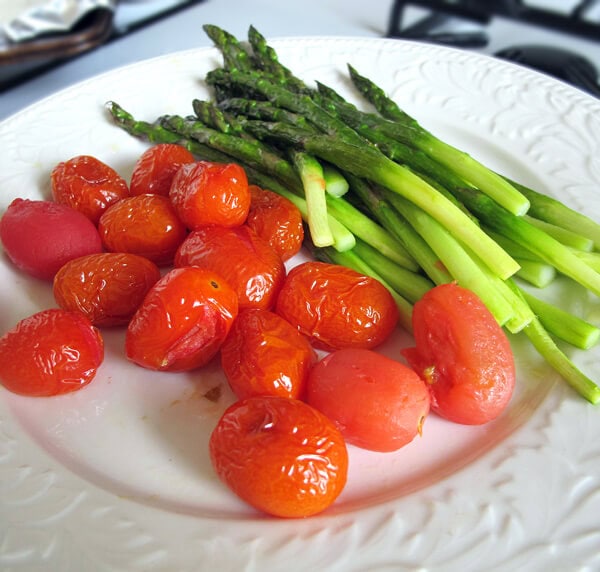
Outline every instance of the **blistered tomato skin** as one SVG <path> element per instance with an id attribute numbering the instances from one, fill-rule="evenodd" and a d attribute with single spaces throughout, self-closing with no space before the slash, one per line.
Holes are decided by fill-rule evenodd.
<path id="1" fill-rule="evenodd" d="M 269 242 L 271 246 L 281 257 L 283 261 L 288 260 L 300 251 L 304 240 L 304 231 L 302 217 L 298 208 L 286 198 L 272 191 L 251 184 L 250 188 L 251 202 L 246 224 L 251 228 L 261 237 Z"/>
<path id="2" fill-rule="evenodd" d="M 71 261 L 64 265 L 55 276 L 53 286 L 53 294 L 58 305 L 63 309 L 82 312 L 95 326 L 102 327 L 124 325 L 128 323 L 149 290 L 161 277 L 158 266 L 146 258 L 138 255 L 123 253 L 100 253 L 81 257 Z"/>
<path id="3" fill-rule="evenodd" d="M 398 321 L 398 309 L 390 293 L 381 283 L 370 277 L 362 275 L 348 268 L 323 262 L 305 262 L 291 269 L 288 274 L 281 289 L 276 304 L 276 312 L 292 324 L 303 334 L 309 338 L 314 346 L 320 349 L 331 350 L 347 348 L 373 349 L 387 339 L 395 328 Z"/>
<path id="4" fill-rule="evenodd" d="M 211 461 L 218 476 L 238 497 L 257 509 L 273 516 L 288 518 L 308 517 L 323 511 L 333 504 L 347 483 L 348 455 L 345 443 L 339 431 L 328 418 L 302 401 L 282 397 L 264 396 L 238 401 L 226 410 L 211 435 L 209 445 Z"/>
<path id="5" fill-rule="evenodd" d="M 397 450 L 411 442 L 421 431 L 430 408 L 430 396 L 425 383 L 412 369 L 401 363 L 370 350 L 358 349 L 344 349 L 329 354 L 313 367 L 307 381 L 307 402 L 332 419 L 348 443 L 371 451 L 388 452 Z"/>
<path id="6" fill-rule="evenodd" d="M 129 186 L 131 195 L 138 195 L 147 193 L 168 196 L 174 175 L 181 166 L 195 161 L 194 156 L 186 148 L 175 144 L 165 143 L 155 145 L 146 150 L 137 160 L 132 173 Z"/>
<path id="7" fill-rule="evenodd" d="M 250 195 L 246 173 L 242 167 L 236 164 L 224 164 L 205 161 L 199 161 L 181 167 L 174 176 L 170 191 L 169 196 L 179 216 L 189 229 L 195 229 L 201 226 L 212 224 L 228 227 L 239 226 L 245 222 L 250 206 Z"/>
<path id="8" fill-rule="evenodd" d="M 453 283 L 438 286 L 430 290 L 413 306 L 413 326 L 416 347 L 403 350 L 403 354 L 411 365 L 427 383 L 431 394 L 431 409 L 444 418 L 462 424 L 477 425 L 489 422 L 499 416 L 509 404 L 515 386 L 515 369 L 514 358 L 508 339 L 489 311 L 477 296 L 468 290 Z"/>
<path id="9" fill-rule="evenodd" d="M 175 259 L 175 266 L 197 266 L 209 269 L 219 274 L 237 291 L 240 309 L 247 308 L 269 309 L 273 307 L 278 294 L 285 277 L 285 268 L 282 260 L 270 246 L 246 225 L 230 228 L 215 226 L 201 227 L 190 233 L 177 252 Z"/>
<path id="10" fill-rule="evenodd" d="M 53 198 L 56 202 L 68 205 L 84 214 L 95 224 L 108 207 L 125 197 L 129 196 L 129 189 L 126 181 L 111 167 L 93 156 L 85 155 L 79 155 L 56 165 L 51 174 L 51 185 Z"/>
<path id="11" fill-rule="evenodd" d="M 49 309 L 37 313 L 22 320 L 10 331 L 0 338 L 0 381 L 5 388 L 12 392 L 26 396 L 47 397 L 77 391 L 91 382 L 94 378 L 104 358 L 103 340 L 97 329 L 80 312 L 72 312 L 59 309 Z"/>
<path id="12" fill-rule="evenodd" d="M 126 355 L 132 361 L 145 368 L 166 371 L 188 371 L 205 365 L 216 355 L 225 339 L 238 312 L 237 296 L 228 284 L 214 272 L 193 267 L 172 269 L 152 287 L 129 323 L 126 335 Z"/>
<path id="13" fill-rule="evenodd" d="M 307 339 L 276 313 L 261 309 L 246 309 L 239 313 L 221 349 L 221 361 L 223 370 L 234 393 L 239 399 L 259 395 L 274 395 L 283 397 L 298 398 L 303 397 L 306 380 L 311 367 L 316 363 L 317 356 Z"/>
<path id="14" fill-rule="evenodd" d="M 168 198 L 160 195 L 146 194 L 125 198 L 109 208 L 100 219 L 98 227 L 102 241 L 106 250 L 112 252 L 120 252 L 136 254 L 146 257 L 158 265 L 163 266 L 171 264 L 177 250 L 187 235 L 187 230 L 185 226 L 179 219 Z"/>
<path id="15" fill-rule="evenodd" d="M 0 239 L 8 256 L 15 266 L 27 274 L 43 280 L 51 280 L 62 265 L 77 257 L 102 251 L 102 244 L 99 233 L 93 223 L 84 215 L 68 206 L 49 201 L 20 199 L 13 200 L 0 220 Z"/>

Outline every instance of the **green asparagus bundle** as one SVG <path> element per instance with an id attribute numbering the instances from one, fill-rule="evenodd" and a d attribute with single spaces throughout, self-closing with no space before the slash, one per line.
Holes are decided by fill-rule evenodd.
<path id="1" fill-rule="evenodd" d="M 180 143 L 201 159 L 243 164 L 251 182 L 285 196 L 298 207 L 308 227 L 307 245 L 316 258 L 353 268 L 380 280 L 391 292 L 399 308 L 401 325 L 411 330 L 412 305 L 433 285 L 454 281 L 474 291 L 510 334 L 524 333 L 544 359 L 583 397 L 593 404 L 600 402 L 600 388 L 575 366 L 559 343 L 587 350 L 600 340 L 600 328 L 530 293 L 550 283 L 556 275 L 564 275 L 595 295 L 600 295 L 600 275 L 595 250 L 600 248 L 600 225 L 563 204 L 499 174 L 430 133 L 386 95 L 382 89 L 349 65 L 349 78 L 375 111 L 366 113 L 321 82 L 311 87 L 286 68 L 261 34 L 251 26 L 245 43 L 217 26 L 203 27 L 222 54 L 224 64 L 208 73 L 205 79 L 215 93 L 211 101 L 193 100 L 193 115 L 156 117 L 152 122 L 139 121 L 113 101 L 107 106 L 115 123 L 132 135 L 154 142 Z"/>

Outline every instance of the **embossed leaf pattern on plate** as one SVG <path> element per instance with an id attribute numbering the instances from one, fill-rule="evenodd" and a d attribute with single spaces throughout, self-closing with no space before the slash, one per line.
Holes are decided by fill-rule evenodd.
<path id="1" fill-rule="evenodd" d="M 105 571 L 294 570 L 321 569 L 347 571 L 596 569 L 600 564 L 600 538 L 597 516 L 600 506 L 600 421 L 597 411 L 576 396 L 533 354 L 516 345 L 520 389 L 508 414 L 499 422 L 479 431 L 449 426 L 436 419 L 429 420 L 423 438 L 398 454 L 374 456 L 351 450 L 352 475 L 346 492 L 329 512 L 307 520 L 281 521 L 258 515 L 233 498 L 211 473 L 205 448 L 206 432 L 230 398 L 223 378 L 216 372 L 171 378 L 167 383 L 126 362 L 119 351 L 122 340 L 118 333 L 108 338 L 108 362 L 96 381 L 78 395 L 34 403 L 0 390 L 0 570 Z M 410 42 L 347 38 L 298 38 L 273 41 L 283 62 L 308 81 L 318 79 L 365 107 L 345 76 L 347 62 L 372 78 L 430 130 L 500 170 L 589 213 L 600 213 L 599 103 L 569 87 L 507 63 L 471 53 Z M 25 110 L 0 125 L 0 208 L 4 209 L 13 197 L 49 198 L 48 174 L 55 163 L 76 154 L 93 153 L 127 176 L 145 145 L 110 125 L 103 104 L 112 98 L 142 119 L 152 120 L 161 113 L 191 113 L 191 99 L 209 95 L 202 77 L 221 61 L 216 51 L 203 49 L 167 55 L 108 73 L 63 91 Z M 0 262 L 0 324 L 4 329 L 52 300 L 44 286 L 20 277 L 3 258 Z M 568 287 L 557 292 L 585 315 L 599 317 L 597 302 Z M 594 378 L 600 378 L 597 349 L 572 356 Z M 222 396 L 217 404 L 205 401 L 205 390 L 221 385 Z"/>

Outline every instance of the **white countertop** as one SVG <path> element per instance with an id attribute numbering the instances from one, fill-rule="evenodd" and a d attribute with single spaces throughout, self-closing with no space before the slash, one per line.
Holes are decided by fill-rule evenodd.
<path id="1" fill-rule="evenodd" d="M 212 45 L 201 26 L 206 23 L 218 25 L 241 38 L 245 37 L 249 25 L 253 25 L 269 39 L 293 36 L 341 36 L 384 37 L 387 30 L 393 0 L 302 0 L 298 2 L 277 0 L 207 0 L 85 54 L 5 92 L 0 95 L 0 121 L 27 106 L 68 86 L 119 66 L 175 51 Z M 546 31 L 540 28 L 522 26 L 500 18 L 495 18 L 490 28 L 490 44 L 479 51 L 487 54 L 509 45 L 521 43 L 563 43 L 584 53 L 600 67 L 600 41 L 578 40 L 569 35 Z"/>

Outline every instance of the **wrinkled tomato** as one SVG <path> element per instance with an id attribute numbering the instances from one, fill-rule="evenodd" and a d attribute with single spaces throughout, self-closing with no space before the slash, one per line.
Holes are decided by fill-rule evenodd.
<path id="1" fill-rule="evenodd" d="M 51 396 L 72 392 L 80 389 L 92 381 L 104 358 L 104 347 L 101 335 L 85 316 L 78 312 L 67 311 L 60 309 L 49 309 L 37 313 L 22 320 L 10 331 L 0 338 L 0 381 L 5 388 L 14 393 L 30 396 Z"/>
<path id="2" fill-rule="evenodd" d="M 56 302 L 61 308 L 81 312 L 96 326 L 114 326 L 127 324 L 151 287 L 161 278 L 160 271 L 156 264 L 144 257 L 125 253 L 100 253 L 81 257 L 70 261 L 61 268 L 54 278 L 53 291 Z"/>
<path id="3" fill-rule="evenodd" d="M 227 409 L 212 432 L 209 444 L 211 460 L 218 476 L 237 496 L 252 506 L 268 514 L 281 517 L 307 517 L 321 512 L 330 506 L 343 490 L 347 478 L 348 454 L 343 438 L 333 423 L 325 416 L 302 401 L 274 396 L 261 396 L 238 401 Z"/>
<path id="4" fill-rule="evenodd" d="M 52 194 L 55 201 L 69 206 L 81 212 L 96 224 L 101 216 L 109 206 L 130 195 L 129 189 L 125 180 L 111 167 L 97 158 L 87 155 L 79 155 L 56 165 L 51 174 L 51 182 Z"/>
<path id="5" fill-rule="evenodd" d="M 250 188 L 251 198 L 250 209 L 245 223 L 264 239 L 268 241 L 271 246 L 281 257 L 285 262 L 300 251 L 304 238 L 304 232 L 302 216 L 298 208 L 288 199 L 272 191 L 251 184 Z"/>
<path id="6" fill-rule="evenodd" d="M 218 352 L 229 331 L 238 311 L 237 296 L 230 286 L 218 275 L 211 271 L 194 267 L 172 269 L 152 287 L 131 320 L 126 333 L 126 353 L 128 358 L 139 365 L 148 369 L 170 371 L 187 371 L 207 364 Z"/>
<path id="7" fill-rule="evenodd" d="M 441 416 L 455 422 L 465 424 L 483 424 L 497 417 L 507 406 L 511 398 L 515 383 L 515 367 L 513 354 L 507 337 L 492 315 L 479 298 L 473 292 L 452 283 L 437 286 L 429 291 L 413 306 L 413 325 L 416 347 L 403 350 L 403 354 L 414 369 L 426 382 L 430 390 L 432 410 Z"/>
<path id="8" fill-rule="evenodd" d="M 100 219 L 98 227 L 105 249 L 111 252 L 131 253 L 146 257 L 160 266 L 171 264 L 177 250 L 187 235 L 187 230 L 176 214 L 168 198 L 160 195 L 145 194 L 126 198 L 113 205 L 104 213 Z"/>
<path id="9" fill-rule="evenodd" d="M 139 157 L 134 166 L 129 186 L 131 195 L 138 195 L 147 193 L 168 196 L 173 177 L 177 171 L 183 164 L 192 163 L 195 159 L 191 152 L 181 145 L 166 143 L 153 145 Z"/>
<path id="10" fill-rule="evenodd" d="M 203 161 L 182 165 L 173 178 L 169 196 L 179 216 L 189 229 L 195 229 L 201 226 L 213 224 L 229 227 L 238 226 L 244 223 L 247 216 L 250 204 L 250 195 L 246 173 L 241 166 L 233 163 L 226 164 Z"/>
<path id="11" fill-rule="evenodd" d="M 102 243 L 96 227 L 86 216 L 66 205 L 48 201 L 22 199 L 18 198 L 13 200 L 0 220 L 0 239 L 9 258 L 19 269 L 28 274 L 44 280 L 52 280 L 57 271 L 68 261 L 83 255 L 102 252 Z"/>
<path id="12" fill-rule="evenodd" d="M 385 341 L 396 327 L 398 320 L 398 309 L 389 291 L 378 281 L 348 268 L 328 263 L 311 261 L 303 263 L 290 270 L 279 293 L 276 305 L 276 311 L 311 340 L 315 347 L 328 350 L 347 348 L 373 348 Z"/>
<path id="13" fill-rule="evenodd" d="M 370 450 L 385 452 L 394 451 L 409 443 L 420 433 L 430 407 L 430 397 L 425 383 L 413 370 L 401 363 L 370 350 L 360 349 L 342 349 L 329 354 L 316 364 L 309 374 L 307 385 L 307 402 L 333 420 L 348 443 Z"/>
<path id="14" fill-rule="evenodd" d="M 240 399 L 256 395 L 276 395 L 295 398 L 303 396 L 305 383 L 309 370 L 316 361 L 316 353 L 306 338 L 281 317 L 273 312 L 262 309 L 246 309 L 239 313 L 221 349 L 221 361 L 223 370 L 234 393 Z"/>
<path id="15" fill-rule="evenodd" d="M 197 266 L 209 269 L 219 274 L 237 291 L 240 308 L 259 308 L 270 309 L 273 305 L 285 277 L 285 268 L 281 259 L 270 246 L 246 225 L 231 228 L 216 226 L 202 227 L 192 231 L 180 247 L 175 258 L 175 265 L 179 267 L 186 266 Z"/>

